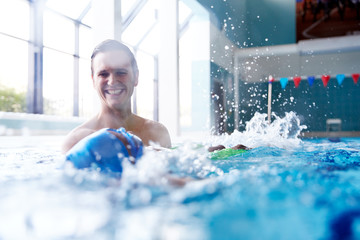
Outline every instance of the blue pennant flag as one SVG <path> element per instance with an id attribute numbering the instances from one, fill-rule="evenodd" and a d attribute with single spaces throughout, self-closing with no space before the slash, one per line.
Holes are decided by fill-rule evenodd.
<path id="1" fill-rule="evenodd" d="M 309 76 L 308 79 L 309 86 L 312 86 L 314 82 L 315 78 L 314 76 Z"/>
<path id="2" fill-rule="evenodd" d="M 338 74 L 336 77 L 339 85 L 341 85 L 345 78 L 345 75 L 343 74 Z"/>
<path id="3" fill-rule="evenodd" d="M 286 86 L 288 82 L 288 78 L 280 78 L 280 83 L 282 88 L 284 89 Z"/>

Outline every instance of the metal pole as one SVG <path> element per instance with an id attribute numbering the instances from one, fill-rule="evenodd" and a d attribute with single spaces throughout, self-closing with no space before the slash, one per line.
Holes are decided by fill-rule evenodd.
<path id="1" fill-rule="evenodd" d="M 236 53 L 235 51 L 234 62 L 234 97 L 235 101 L 234 102 L 234 128 L 237 130 L 239 130 L 239 65 L 239 61 Z"/>
<path id="2" fill-rule="evenodd" d="M 158 68 L 158 58 L 156 55 L 154 58 L 154 102 L 153 119 L 155 121 L 159 121 L 159 92 L 158 79 L 159 81 L 158 73 L 159 69 Z"/>
<path id="3" fill-rule="evenodd" d="M 43 114 L 43 16 L 44 4 L 46 3 L 42 0 L 31 2 L 30 21 L 30 34 L 29 55 L 29 78 L 28 83 L 27 106 L 27 112 L 30 113 Z"/>
<path id="4" fill-rule="evenodd" d="M 74 62 L 74 77 L 73 88 L 74 86 L 73 93 L 73 116 L 79 116 L 79 91 L 79 46 L 79 24 L 77 23 L 75 23 L 75 43 Z"/>
<path id="5" fill-rule="evenodd" d="M 272 91 L 272 83 L 274 80 L 275 79 L 271 76 L 269 76 L 268 89 L 268 123 L 271 124 L 271 107 Z"/>

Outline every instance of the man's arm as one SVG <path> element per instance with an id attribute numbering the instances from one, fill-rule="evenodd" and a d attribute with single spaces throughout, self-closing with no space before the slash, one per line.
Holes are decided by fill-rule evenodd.
<path id="1" fill-rule="evenodd" d="M 62 145 L 62 149 L 61 150 L 64 155 L 67 151 L 68 151 L 78 142 L 82 139 L 91 134 L 95 132 L 94 130 L 85 128 L 77 128 L 73 130 L 66 136 L 66 137 Z"/>

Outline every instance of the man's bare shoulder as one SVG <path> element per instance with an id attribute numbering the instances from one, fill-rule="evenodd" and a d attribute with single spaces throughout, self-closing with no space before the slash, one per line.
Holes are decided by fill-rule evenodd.
<path id="1" fill-rule="evenodd" d="M 169 133 L 166 127 L 162 124 L 153 120 L 145 119 L 144 123 L 143 128 L 147 133 L 147 134 L 149 137 L 149 142 L 151 141 L 155 143 L 160 144 L 160 146 L 170 148 L 171 146 L 171 141 Z"/>
<path id="2" fill-rule="evenodd" d="M 146 119 L 145 120 L 143 126 L 144 129 L 146 129 L 152 133 L 160 132 L 164 133 L 168 133 L 168 131 L 166 127 L 162 124 L 158 122 L 152 120 Z"/>
<path id="3" fill-rule="evenodd" d="M 62 146 L 62 152 L 65 153 L 69 150 L 78 142 L 82 139 L 91 134 L 95 132 L 95 130 L 82 125 L 74 129 L 66 136 Z"/>

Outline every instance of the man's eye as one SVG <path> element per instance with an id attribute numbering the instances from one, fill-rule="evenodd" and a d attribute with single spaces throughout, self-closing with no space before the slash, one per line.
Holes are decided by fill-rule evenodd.
<path id="1" fill-rule="evenodd" d="M 103 77 L 107 77 L 108 75 L 108 73 L 103 72 L 98 74 L 100 75 L 98 76 Z"/>
<path id="2" fill-rule="evenodd" d="M 120 71 L 115 73 L 117 74 L 115 75 L 122 76 L 127 74 L 128 73 L 124 71 Z"/>

